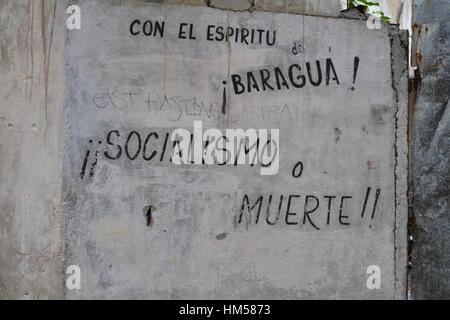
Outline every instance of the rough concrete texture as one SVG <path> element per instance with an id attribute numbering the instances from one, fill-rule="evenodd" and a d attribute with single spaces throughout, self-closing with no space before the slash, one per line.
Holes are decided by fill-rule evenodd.
<path id="1" fill-rule="evenodd" d="M 396 280 L 402 291 L 397 294 L 400 299 L 406 296 L 405 284 L 407 283 L 407 255 L 405 254 L 408 250 L 407 234 L 408 212 L 408 207 L 404 204 L 408 203 L 408 193 L 409 189 L 408 182 L 408 161 L 409 149 L 408 145 L 409 115 L 409 100 L 407 95 L 409 66 L 409 62 L 407 58 L 409 55 L 409 36 L 407 31 L 403 30 L 399 31 L 397 27 L 389 26 L 391 30 L 390 35 L 391 45 L 393 49 L 391 51 L 392 76 L 392 86 L 397 107 L 397 111 L 395 116 L 396 126 L 396 144 L 395 148 L 396 158 L 395 179 L 396 177 L 396 201 L 395 205 L 397 214 L 395 220 L 395 241 L 396 251 L 395 262 L 397 266 L 396 276 Z"/>
<path id="2" fill-rule="evenodd" d="M 65 290 L 67 299 L 85 298 L 257 298 L 291 299 L 296 298 L 405 298 L 406 234 L 406 119 L 406 35 L 385 25 L 379 30 L 368 30 L 365 21 L 263 12 L 246 12 L 140 2 L 77 1 L 83 12 L 83 28 L 68 33 L 66 82 L 64 189 L 66 221 L 66 265 L 79 265 L 82 272 L 82 290 Z M 165 134 L 177 128 L 192 128 L 194 120 L 202 120 L 204 128 L 263 128 L 280 130 L 280 170 L 276 176 L 260 176 L 258 167 L 240 166 L 173 165 L 163 153 Z M 249 44 L 231 37 L 231 42 L 220 41 L 220 33 L 207 40 L 207 29 L 211 24 L 213 33 L 217 26 L 265 30 L 269 35 L 276 31 L 276 41 Z M 165 22 L 164 36 L 146 36 L 137 28 L 146 20 Z M 382 283 L 380 290 L 368 290 L 366 268 L 372 265 L 380 266 Z M 247 77 L 250 71 L 259 80 L 262 70 L 269 70 L 272 89 L 262 90 L 261 80 L 248 91 Z M 231 76 L 240 76 L 247 92 L 237 93 Z M 298 160 L 303 162 L 304 172 L 298 180 L 291 173 Z M 288 84 L 276 86 L 277 66 Z M 178 37 L 180 22 L 187 23 L 185 40 Z M 130 35 L 130 26 L 137 18 L 142 22 L 131 29 L 139 35 Z M 317 86 L 317 62 L 321 67 L 322 81 Z M 299 88 L 295 87 L 303 74 L 306 84 Z M 147 148 L 147 154 L 139 147 L 138 138 Z M 261 195 L 263 205 L 258 215 L 258 199 Z M 158 157 L 145 160 L 155 150 Z M 302 68 L 289 68 L 297 64 Z"/>
<path id="3" fill-rule="evenodd" d="M 284 13 L 293 13 L 320 16 L 330 16 L 337 17 L 340 15 L 341 5 L 339 0 L 257 0 L 139 0 L 146 2 L 153 2 L 171 4 L 187 5 L 208 6 L 215 8 L 233 10 L 237 11 L 250 9 L 250 10 L 275 12 Z"/>
<path id="4" fill-rule="evenodd" d="M 413 291 L 414 297 L 418 299 L 448 299 L 450 295 L 450 206 L 449 190 L 450 182 L 450 114 L 449 99 L 450 77 L 450 60 L 449 49 L 450 26 L 448 19 L 450 12 L 450 7 L 447 0 L 424 1 L 416 0 L 414 8 L 413 23 L 413 43 L 414 63 L 418 68 L 416 75 L 416 99 L 414 113 L 412 144 L 412 179 L 414 191 L 414 211 L 416 226 L 412 275 Z"/>
<path id="5" fill-rule="evenodd" d="M 0 182 L 0 299 L 37 299 L 62 298 L 64 278 L 63 265 L 63 213 L 61 209 L 63 100 L 64 96 L 64 69 L 65 1 L 0 1 Z"/>
<path id="6" fill-rule="evenodd" d="M 250 0 L 211 0 L 207 2 L 209 6 L 215 8 L 223 9 L 240 10 L 248 10 L 252 8 L 253 2 Z"/>
<path id="7" fill-rule="evenodd" d="M 341 5 L 339 0 L 324 1 L 312 0 L 254 0 L 254 7 L 256 10 L 260 10 L 276 12 L 295 13 L 305 14 L 309 15 L 328 16 L 339 17 L 341 9 Z"/>

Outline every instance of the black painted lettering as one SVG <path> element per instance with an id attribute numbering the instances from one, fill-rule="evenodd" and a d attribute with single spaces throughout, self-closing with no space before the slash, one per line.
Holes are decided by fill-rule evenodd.
<path id="1" fill-rule="evenodd" d="M 300 195 L 290 195 L 288 201 L 287 209 L 286 214 L 285 221 L 287 225 L 297 225 L 298 223 L 297 221 L 293 222 L 289 221 L 289 217 L 291 216 L 295 216 L 298 215 L 294 212 L 290 212 L 291 203 L 292 199 L 299 198 L 300 198 Z"/>
<path id="2" fill-rule="evenodd" d="M 331 215 L 332 201 L 337 197 L 335 196 L 324 196 L 325 199 L 328 199 L 328 204 L 327 221 L 327 225 L 330 225 Z"/>
<path id="3" fill-rule="evenodd" d="M 305 202 L 304 210 L 303 225 L 307 224 L 306 223 L 306 218 L 309 222 L 315 229 L 320 230 L 320 228 L 315 225 L 311 219 L 310 214 L 314 213 L 319 207 L 320 203 L 318 198 L 314 196 L 307 196 Z M 314 200 L 316 202 L 315 206 L 311 209 L 308 209 L 310 200 Z"/>
<path id="4" fill-rule="evenodd" d="M 260 73 L 262 85 L 262 90 L 265 91 L 266 91 L 266 88 L 268 88 L 273 91 L 274 89 L 268 82 L 268 81 L 270 77 L 270 71 L 266 69 L 262 69 L 261 71 L 260 69 Z"/>
<path id="5" fill-rule="evenodd" d="M 249 44 L 246 40 L 249 35 L 249 30 L 244 28 L 241 31 L 241 43 L 244 43 L 248 45 Z"/>
<path id="6" fill-rule="evenodd" d="M 310 62 L 308 62 L 306 63 L 307 71 L 310 82 L 313 86 L 318 86 L 321 84 L 322 80 L 322 74 L 321 70 L 320 61 L 316 61 L 317 75 L 317 81 L 314 81 L 313 78 L 311 71 L 311 67 Z"/>
<path id="7" fill-rule="evenodd" d="M 217 36 L 215 38 L 216 41 L 223 41 L 225 37 L 224 30 L 225 29 L 221 26 L 220 26 L 216 28 L 216 32 Z"/>
<path id="8" fill-rule="evenodd" d="M 178 38 L 181 39 L 186 39 L 186 30 L 185 32 L 184 28 L 189 25 L 186 23 L 180 23 Z"/>
<path id="9" fill-rule="evenodd" d="M 295 165 L 293 169 L 292 174 L 294 178 L 300 178 L 302 174 L 304 169 L 303 164 L 301 161 Z"/>
<path id="10" fill-rule="evenodd" d="M 270 225 L 274 225 L 278 222 L 281 212 L 284 197 L 282 194 L 280 197 L 278 209 L 278 212 L 275 218 L 275 221 L 273 222 L 270 221 L 270 211 L 272 200 L 272 195 L 270 195 L 266 213 L 267 214 L 266 218 L 266 222 Z"/>
<path id="11" fill-rule="evenodd" d="M 207 30 L 207 39 L 208 41 L 212 41 L 214 40 L 212 31 L 210 30 L 212 29 L 216 26 L 213 25 L 208 25 Z"/>
<path id="12" fill-rule="evenodd" d="M 252 88 L 259 92 L 260 90 L 255 78 L 252 72 L 248 72 L 247 75 L 247 88 L 248 92 L 251 92 L 252 90 Z"/>
<path id="13" fill-rule="evenodd" d="M 247 206 L 247 210 L 246 221 L 250 222 L 252 217 L 251 215 L 253 210 L 257 205 L 258 207 L 258 211 L 257 216 L 259 217 L 262 204 L 263 200 L 263 196 L 258 197 L 256 201 L 253 206 L 250 206 L 250 201 L 248 195 L 244 195 L 243 201 L 240 214 L 238 223 L 241 224 L 244 212 L 244 210 Z"/>
<path id="14" fill-rule="evenodd" d="M 156 36 L 159 32 L 159 35 L 161 38 L 164 37 L 165 23 L 166 22 L 162 22 L 156 21 L 155 24 L 155 31 L 153 35 Z"/>
<path id="15" fill-rule="evenodd" d="M 144 35 L 148 36 L 152 35 L 153 27 L 153 23 L 149 20 L 147 20 L 143 25 L 143 31 Z"/>
<path id="16" fill-rule="evenodd" d="M 245 86 L 242 83 L 242 81 L 241 76 L 237 75 L 233 75 L 231 76 L 233 85 L 234 91 L 236 95 L 242 94 L 245 90 Z"/>
<path id="17" fill-rule="evenodd" d="M 289 89 L 289 86 L 280 68 L 278 67 L 277 67 L 274 69 L 275 73 L 275 77 L 278 90 L 281 90 L 282 85 L 283 86 L 287 89 Z"/>
<path id="18" fill-rule="evenodd" d="M 306 82 L 306 78 L 304 75 L 300 74 L 301 70 L 301 68 L 298 64 L 294 64 L 290 66 L 289 71 L 289 78 L 292 85 L 297 88 L 301 88 L 305 86 Z M 294 69 L 297 69 L 298 71 L 298 75 L 296 76 L 294 76 Z"/>
<path id="19" fill-rule="evenodd" d="M 335 82 L 339 85 L 340 84 L 339 81 L 335 68 L 331 59 L 327 57 L 326 62 L 326 85 L 329 85 L 331 73 L 332 72 L 333 72 L 333 76 L 331 79 L 332 80 L 337 81 Z"/>
<path id="20" fill-rule="evenodd" d="M 346 222 L 344 222 L 344 219 L 348 219 L 350 217 L 343 215 L 343 209 L 345 200 L 353 198 L 350 196 L 344 196 L 342 197 L 341 198 L 339 214 L 339 223 L 342 225 L 350 225 L 350 223 Z"/>
<path id="21" fill-rule="evenodd" d="M 113 133 L 116 137 L 120 138 L 120 132 L 117 130 L 112 130 L 114 131 L 110 131 L 107 136 L 107 143 L 108 145 L 117 147 L 117 151 L 116 155 L 112 155 L 107 151 L 104 152 L 105 157 L 111 160 L 117 160 L 121 157 L 122 153 L 122 148 L 120 145 L 116 144 L 115 144 L 111 141 Z"/>
<path id="22" fill-rule="evenodd" d="M 139 20 L 135 20 L 131 23 L 130 28 L 130 33 L 135 36 L 140 34 L 140 31 L 136 31 L 136 29 L 134 27 L 137 25 L 141 25 L 141 22 Z"/>
<path id="23" fill-rule="evenodd" d="M 143 146 L 143 156 L 144 160 L 149 161 L 151 161 L 157 155 L 157 151 L 156 150 L 152 152 L 152 153 L 149 158 L 146 156 L 147 146 L 149 142 L 150 138 L 155 137 L 156 140 L 159 139 L 159 135 L 155 132 L 153 132 L 149 134 L 146 139 Z"/>
<path id="24" fill-rule="evenodd" d="M 270 32 L 268 31 L 267 30 L 266 35 L 267 45 L 272 46 L 275 44 L 276 40 L 276 31 L 273 31 L 272 41 L 270 41 Z"/>
<path id="25" fill-rule="evenodd" d="M 125 147 L 125 152 L 128 158 L 133 161 L 133 160 L 137 159 L 138 156 L 141 150 L 141 138 L 138 132 L 134 131 L 132 131 L 129 135 L 126 142 Z M 137 148 L 134 156 L 131 156 L 129 152 L 131 141 L 131 140 L 133 136 L 136 136 L 137 140 Z"/>

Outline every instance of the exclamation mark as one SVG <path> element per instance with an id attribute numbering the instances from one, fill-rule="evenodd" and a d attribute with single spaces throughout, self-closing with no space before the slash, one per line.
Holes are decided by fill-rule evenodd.
<path id="1" fill-rule="evenodd" d="M 370 186 L 367 190 L 364 203 L 362 212 L 361 217 L 362 218 L 364 218 L 364 216 L 366 209 L 367 205 L 371 190 Z"/>
<path id="2" fill-rule="evenodd" d="M 354 59 L 354 64 L 353 81 L 353 85 L 351 89 L 353 92 L 355 89 L 354 84 L 355 86 L 355 84 L 358 71 L 359 64 L 360 60 L 359 57 L 356 56 Z"/>
<path id="3" fill-rule="evenodd" d="M 80 174 L 81 179 L 83 179 L 85 175 L 86 171 L 86 169 L 88 161 L 90 154 L 90 150 L 87 150 L 83 163 L 82 168 Z M 91 144 L 94 142 L 91 140 L 88 142 Z"/>
<path id="4" fill-rule="evenodd" d="M 381 189 L 377 189 L 375 197 L 375 201 L 374 203 L 373 210 L 371 218 L 373 220 L 375 216 L 376 209 L 379 198 L 380 197 Z"/>
<path id="5" fill-rule="evenodd" d="M 90 177 L 92 178 L 94 176 L 96 167 L 98 163 L 98 159 L 99 151 L 98 149 L 95 153 L 94 160 L 90 169 Z M 102 141 L 99 141 L 98 144 L 101 145 L 102 143 Z"/>
<path id="6" fill-rule="evenodd" d="M 226 90 L 227 81 L 223 81 L 224 88 L 223 91 L 223 99 L 222 110 L 222 114 L 226 114 L 227 97 Z"/>
<path id="7" fill-rule="evenodd" d="M 371 216 L 371 220 L 374 220 L 378 202 L 381 193 L 381 189 L 377 189 L 376 192 L 373 207 Z M 367 208 L 368 202 L 371 192 L 372 189 L 369 187 L 367 190 L 365 198 L 361 215 L 361 218 L 364 218 L 365 213 Z"/>
<path id="8" fill-rule="evenodd" d="M 90 175 L 91 179 L 93 177 L 95 173 L 95 169 L 98 163 L 98 157 L 99 151 L 97 151 L 95 152 L 94 161 L 91 167 L 90 171 Z"/>

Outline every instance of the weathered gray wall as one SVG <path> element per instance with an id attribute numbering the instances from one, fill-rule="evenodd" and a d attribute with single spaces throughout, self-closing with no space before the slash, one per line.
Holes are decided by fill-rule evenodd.
<path id="1" fill-rule="evenodd" d="M 412 0 L 379 0 L 381 10 L 389 17 L 391 18 L 392 23 L 399 24 L 402 29 L 410 29 L 411 24 L 411 20 Z"/>
<path id="2" fill-rule="evenodd" d="M 0 0 L 0 299 L 42 299 L 63 297 L 63 213 L 61 207 L 62 140 L 64 84 L 65 1 L 16 1 Z"/>
<path id="3" fill-rule="evenodd" d="M 405 265 L 406 165 L 406 41 L 393 29 L 368 30 L 365 21 L 257 12 L 235 12 L 214 9 L 128 2 L 111 5 L 105 2 L 77 1 L 84 13 L 82 31 L 69 32 L 67 55 L 68 60 L 66 118 L 66 166 L 64 172 L 64 190 L 67 205 L 66 242 L 66 265 L 79 265 L 84 275 L 81 290 L 66 290 L 66 298 L 284 298 L 400 298 L 405 296 L 404 269 Z M 120 160 L 106 160 L 104 152 L 115 153 L 119 142 L 123 149 L 131 131 L 138 131 L 144 139 L 151 131 L 161 133 L 180 128 L 192 128 L 194 120 L 202 120 L 204 128 L 280 128 L 280 172 L 274 176 L 260 176 L 257 168 L 241 167 L 175 166 L 166 161 L 127 160 L 123 151 Z M 340 80 L 316 88 L 309 84 L 300 89 L 233 94 L 229 76 L 279 66 L 287 74 L 287 67 L 296 62 L 304 68 L 307 61 L 321 60 L 323 71 L 325 58 L 332 58 Z M 215 25 L 278 30 L 275 46 L 206 41 L 207 25 Z M 165 20 L 167 29 L 164 37 L 131 36 L 128 28 L 134 19 Z M 260 195 L 265 196 L 260 222 L 256 224 L 256 211 L 243 217 L 243 223 L 234 224 L 242 206 L 244 195 L 249 195 L 252 206 Z M 280 218 L 275 226 L 267 225 L 265 210 L 270 193 L 274 196 L 273 207 L 277 206 L 280 195 L 285 197 Z M 383 281 L 382 289 L 371 291 L 366 288 L 366 270 L 369 265 L 381 266 Z M 312 219 L 321 230 L 317 230 L 304 218 L 305 198 L 312 195 L 321 198 L 321 206 Z M 368 207 L 373 208 L 376 190 L 381 189 L 376 218 L 361 217 L 367 187 L 373 188 Z M 194 23 L 196 40 L 177 39 L 179 22 Z M 293 202 L 291 219 L 298 225 L 286 225 L 288 195 L 300 195 Z M 297 161 L 304 161 L 305 172 L 301 179 L 293 179 L 291 171 Z M 350 225 L 341 224 L 338 214 L 341 198 L 351 196 L 343 209 Z M 328 204 L 323 196 L 336 196 L 330 224 L 326 222 Z M 143 213 L 149 205 L 155 207 L 152 226 L 148 228 Z M 227 83 L 228 106 L 225 115 L 221 112 L 224 79 Z M 114 134 L 114 146 L 105 143 L 110 130 L 118 130 L 120 137 Z M 358 72 L 353 85 L 354 56 L 361 58 Z M 292 54 L 293 43 L 302 44 L 301 55 Z M 151 150 L 161 151 L 161 140 L 150 142 Z M 135 144 L 129 144 L 132 151 L 139 147 Z M 87 171 L 81 168 L 87 158 Z M 131 94 L 133 99 L 121 100 Z"/>
<path id="4" fill-rule="evenodd" d="M 241 12 L 186 6 L 181 7 L 137 1 L 76 1 L 82 8 L 82 30 L 68 31 L 66 43 L 65 3 L 61 1 L 2 1 L 1 22 L 9 31 L 1 34 L 1 111 L 0 171 L 1 191 L 0 293 L 2 298 L 398 298 L 405 298 L 406 230 L 406 84 L 405 35 L 385 26 L 380 30 L 368 30 L 364 21 L 339 18 L 339 2 L 308 1 L 254 1 L 251 8 L 268 12 Z M 121 130 L 121 142 L 131 130 L 148 133 L 155 129 L 191 128 L 194 119 L 203 120 L 205 128 L 280 128 L 282 153 L 280 174 L 263 178 L 255 167 L 217 168 L 176 167 L 168 163 L 149 165 L 143 162 L 112 161 L 102 158 L 107 130 Z M 286 91 L 233 95 L 228 81 L 228 113 L 223 115 L 215 109 L 222 103 L 223 82 L 231 74 L 298 63 L 333 58 L 341 83 Z M 330 225 L 326 225 L 327 204 L 322 197 L 320 209 L 313 218 L 320 221 L 320 231 L 302 223 L 304 204 L 300 199 L 294 208 L 299 225 L 290 227 L 284 223 L 286 202 L 279 223 L 274 226 L 263 224 L 233 225 L 233 218 L 239 213 L 244 193 L 254 202 L 257 195 L 282 195 L 323 195 L 352 196 L 347 208 L 350 226 L 339 224 L 339 202 L 334 202 Z M 169 35 L 163 39 L 129 36 L 129 25 L 133 18 L 165 19 L 170 35 L 180 21 L 193 22 L 200 33 L 208 23 L 238 26 L 259 26 L 280 31 L 277 44 L 273 47 L 207 42 L 200 36 L 196 42 L 183 42 Z M 150 98 L 179 96 L 212 106 L 214 112 L 181 116 L 176 109 L 154 114 L 148 108 L 148 93 Z M 82 290 L 64 290 L 64 265 L 80 265 L 82 273 Z M 375 189 L 381 189 L 375 220 L 361 219 L 361 211 L 368 186 L 372 188 L 369 206 L 373 205 Z M 107 91 L 117 93 L 133 92 L 133 104 L 123 111 L 123 105 L 104 104 Z M 371 291 L 366 288 L 368 265 L 380 265 L 382 273 L 382 289 Z M 86 150 L 91 150 L 90 166 L 97 149 L 100 155 L 93 176 L 79 177 Z M 292 179 L 292 164 L 301 160 L 306 165 L 302 179 Z M 143 211 L 149 204 L 156 208 L 153 225 L 147 228 Z M 291 54 L 294 42 L 301 43 L 304 52 L 296 57 Z M 354 56 L 361 57 L 358 72 L 353 84 Z M 205 6 L 202 0 L 164 2 Z M 211 1 L 209 5 L 223 8 L 223 1 Z M 279 12 L 303 13 L 313 16 L 287 15 Z M 245 10 L 234 2 L 233 10 Z"/>
<path id="5" fill-rule="evenodd" d="M 415 83 L 417 97 L 415 101 L 412 131 L 412 165 L 413 201 L 416 227 L 414 238 L 412 280 L 414 297 L 418 299 L 450 299 L 450 194 L 449 190 L 450 182 L 450 115 L 449 100 L 450 86 L 450 60 L 449 49 L 450 25 L 448 21 L 450 13 L 449 1 L 443 0 L 426 1 L 415 0 L 413 20 L 413 52 L 414 64 L 417 68 Z"/>

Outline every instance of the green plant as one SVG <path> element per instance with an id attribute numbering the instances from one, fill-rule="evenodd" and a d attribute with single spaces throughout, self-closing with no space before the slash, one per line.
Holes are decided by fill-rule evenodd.
<path id="1" fill-rule="evenodd" d="M 391 23 L 391 18 L 387 16 L 386 16 L 384 12 L 380 10 L 380 5 L 378 2 L 374 2 L 365 0 L 348 0 L 348 7 L 349 9 L 354 8 L 358 6 L 363 6 L 366 12 L 370 14 L 378 16 L 381 19 L 388 23 Z"/>

